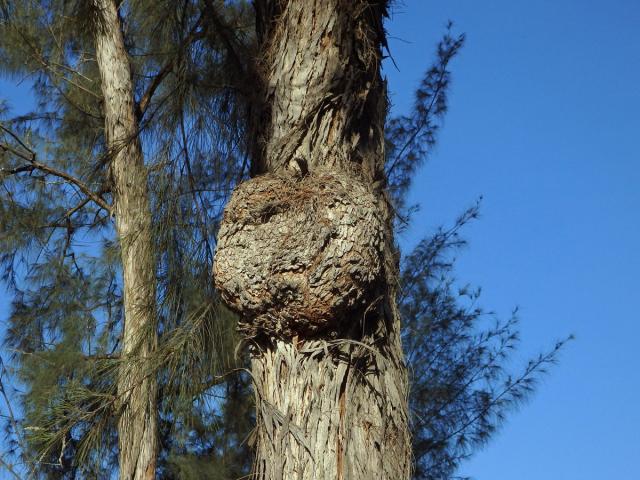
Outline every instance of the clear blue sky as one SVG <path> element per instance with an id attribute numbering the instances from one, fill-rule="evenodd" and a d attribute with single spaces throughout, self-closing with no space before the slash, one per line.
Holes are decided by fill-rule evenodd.
<path id="1" fill-rule="evenodd" d="M 637 144 L 640 139 L 640 1 L 636 0 L 408 0 L 394 7 L 394 16 L 388 27 L 392 52 L 401 72 L 386 68 L 397 113 L 411 105 L 411 94 L 433 54 L 433 48 L 449 18 L 468 36 L 467 46 L 453 65 L 454 79 L 449 111 L 436 153 L 415 179 L 411 200 L 423 204 L 412 229 L 400 239 L 407 248 L 439 224 L 448 223 L 479 196 L 484 195 L 482 218 L 466 231 L 471 245 L 459 259 L 458 278 L 483 287 L 483 304 L 506 317 L 515 305 L 521 306 L 523 342 L 520 361 L 573 332 L 577 337 L 562 354 L 561 363 L 545 378 L 533 400 L 512 416 L 494 441 L 465 464 L 461 472 L 480 480 L 630 480 L 640 478 L 640 410 L 637 406 L 640 389 L 638 273 L 640 269 L 640 157 Z M 0 97 L 10 96 L 18 110 L 25 107 L 24 92 L 0 81 Z M 0 295 L 0 317 L 4 316 L 4 297 Z"/>
<path id="2" fill-rule="evenodd" d="M 639 0 L 408 0 L 397 6 L 389 28 L 391 49 L 401 72 L 386 68 L 398 113 L 409 106 L 414 89 L 448 18 L 454 21 L 458 30 L 467 33 L 467 45 L 453 65 L 454 79 L 449 111 L 436 153 L 416 178 L 411 198 L 423 205 L 412 230 L 401 239 L 408 246 L 437 224 L 449 222 L 480 195 L 484 195 L 482 218 L 467 230 L 470 246 L 459 259 L 458 278 L 483 286 L 484 305 L 506 316 L 515 304 L 521 306 L 523 353 L 533 353 L 571 332 L 577 335 L 530 403 L 514 414 L 494 441 L 465 465 L 461 472 L 482 480 L 640 480 L 640 346 L 639 286 L 640 260 L 640 6 Z"/>

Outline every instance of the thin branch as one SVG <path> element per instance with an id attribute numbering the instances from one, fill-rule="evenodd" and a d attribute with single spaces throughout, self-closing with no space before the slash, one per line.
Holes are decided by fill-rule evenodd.
<path id="1" fill-rule="evenodd" d="M 19 136 L 9 129 L 0 124 L 0 129 L 12 137 L 21 147 L 30 152 L 31 152 L 31 150 L 22 140 Z"/>
<path id="2" fill-rule="evenodd" d="M 198 32 L 198 29 L 201 25 L 204 14 L 201 14 L 191 30 L 180 46 L 176 56 L 167 62 L 154 77 L 153 80 L 145 91 L 137 105 L 137 114 L 139 119 L 142 118 L 148 107 L 152 97 L 162 82 L 173 70 L 178 60 L 183 54 L 185 49 L 195 41 L 201 38 L 204 36 L 202 32 Z"/>
<path id="3" fill-rule="evenodd" d="M 36 169 L 43 172 L 60 178 L 77 187 L 81 192 L 106 211 L 112 214 L 112 208 L 107 202 L 89 188 L 84 182 L 68 173 L 40 162 L 36 158 L 36 153 L 30 148 L 13 132 L 0 124 L 0 128 L 17 141 L 27 152 L 23 152 L 5 143 L 0 143 L 0 150 L 7 151 L 28 162 L 30 165 L 19 167 L 15 169 L 9 170 L 0 169 L 0 172 L 4 173 L 13 174 L 32 170 Z"/>
<path id="4" fill-rule="evenodd" d="M 205 0 L 205 11 L 210 18 L 211 22 L 216 28 L 218 34 L 222 40 L 232 59 L 240 73 L 246 74 L 245 68 L 247 64 L 241 60 L 241 56 L 238 51 L 237 41 L 232 32 L 230 27 L 216 14 L 216 10 L 211 0 Z"/>
<path id="5" fill-rule="evenodd" d="M 95 193 L 85 184 L 75 177 L 63 171 L 51 167 L 34 160 L 31 163 L 39 170 L 44 172 L 61 178 L 78 187 L 82 193 L 88 197 L 95 203 L 108 212 L 112 214 L 112 209 L 110 205 Z"/>
<path id="6" fill-rule="evenodd" d="M 10 400 L 6 392 L 4 385 L 3 377 L 8 374 L 8 372 L 3 359 L 0 356 L 0 393 L 5 403 L 11 424 L 20 447 L 25 455 L 27 451 L 25 441 L 18 426 L 18 423 Z M 17 478 L 21 478 L 12 468 L 12 467 L 5 462 L 0 455 L 0 460 L 7 470 L 11 472 Z M 34 467 L 32 466 L 29 472 L 29 477 L 33 476 Z"/>
<path id="7" fill-rule="evenodd" d="M 22 480 L 22 477 L 16 473 L 14 469 L 11 464 L 10 464 L 2 458 L 2 455 L 0 455 L 0 463 L 4 468 L 6 470 L 15 478 L 19 480 Z"/>
<path id="8" fill-rule="evenodd" d="M 74 207 L 67 211 L 61 220 L 64 219 L 70 219 L 71 216 L 78 211 L 84 207 L 90 200 L 89 198 L 86 198 L 83 200 L 78 204 Z"/>
<path id="9" fill-rule="evenodd" d="M 160 70 L 151 83 L 145 92 L 142 96 L 138 104 L 138 118 L 141 118 L 144 114 L 150 102 L 151 98 L 166 76 L 173 70 L 175 59 L 172 59 Z"/>
<path id="10" fill-rule="evenodd" d="M 448 61 L 446 62 L 440 72 L 437 82 L 437 87 L 431 98 L 431 102 L 418 123 L 415 127 L 414 131 L 412 134 L 399 151 L 388 169 L 386 174 L 388 178 L 391 177 L 392 173 L 406 151 L 416 139 L 420 133 L 429 123 L 432 110 L 442 91 L 445 86 L 443 82 Z"/>
<path id="11" fill-rule="evenodd" d="M 543 365 L 553 363 L 558 352 L 567 341 L 573 339 L 570 337 L 557 343 L 552 350 L 533 361 L 530 361 L 524 371 L 516 380 L 509 382 L 501 392 L 492 399 L 490 403 L 483 408 L 460 427 L 452 432 L 448 433 L 445 437 L 438 441 L 445 442 L 464 432 L 468 428 L 472 425 L 495 406 L 507 395 L 532 377 Z"/>

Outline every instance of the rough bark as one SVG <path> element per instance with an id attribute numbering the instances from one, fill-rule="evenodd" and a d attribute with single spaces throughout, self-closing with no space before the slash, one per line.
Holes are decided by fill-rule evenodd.
<path id="1" fill-rule="evenodd" d="M 135 113 L 135 101 L 129 59 L 125 49 L 120 20 L 115 0 L 92 0 L 96 13 L 95 36 L 96 58 L 100 72 L 104 104 L 106 144 L 110 155 L 110 169 L 116 226 L 120 245 L 123 274 L 123 299 L 125 315 L 122 338 L 122 354 L 123 362 L 118 379 L 118 391 L 120 402 L 118 425 L 120 478 L 128 480 L 150 480 L 155 478 L 157 447 L 157 386 L 155 378 L 145 366 L 145 360 L 156 346 L 155 270 L 151 231 L 151 217 L 146 168 L 138 135 L 138 125 Z"/>
<path id="2" fill-rule="evenodd" d="M 301 178 L 279 175 L 262 175 L 244 183 L 236 189 L 225 210 L 225 219 L 219 231 L 214 276 L 217 288 L 227 305 L 240 314 L 240 329 L 249 336 L 264 334 L 308 337 L 319 334 L 335 337 L 348 326 L 344 323 L 360 316 L 378 300 L 375 296 L 383 276 L 384 227 L 375 198 L 368 188 L 346 175 L 338 175 L 334 172 L 315 173 Z"/>
<path id="3" fill-rule="evenodd" d="M 372 300 L 365 311 L 347 310 L 332 324 L 344 326 L 330 335 L 303 330 L 281 331 L 258 328 L 250 340 L 257 409 L 255 478 L 262 480 L 299 479 L 409 479 L 411 472 L 411 444 L 408 426 L 407 377 L 399 333 L 399 319 L 395 301 L 398 266 L 392 231 L 392 213 L 384 193 L 384 117 L 386 109 L 386 88 L 379 72 L 385 35 L 382 24 L 386 11 L 386 1 L 348 0 L 255 0 L 260 45 L 259 68 L 262 86 L 260 113 L 254 120 L 255 144 L 253 174 L 290 175 L 292 179 L 318 176 L 327 171 L 349 178 L 353 185 L 364 185 L 374 197 L 384 225 L 384 281 L 369 287 Z M 344 287 L 338 287 L 336 295 L 344 294 Z M 277 302 L 269 308 L 277 312 Z"/>

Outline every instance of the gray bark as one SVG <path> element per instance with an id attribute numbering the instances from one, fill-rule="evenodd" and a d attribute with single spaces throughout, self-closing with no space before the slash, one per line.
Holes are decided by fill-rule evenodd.
<path id="1" fill-rule="evenodd" d="M 144 365 L 157 343 L 155 295 L 155 270 L 151 231 L 151 218 L 146 169 L 138 134 L 134 95 L 129 59 L 124 44 L 120 21 L 115 0 L 93 0 L 97 15 L 95 31 L 96 58 L 100 72 L 104 103 L 106 143 L 110 156 L 110 168 L 117 234 L 119 239 L 123 272 L 124 308 L 125 315 L 122 338 L 122 354 L 123 362 L 118 379 L 118 392 L 121 403 L 118 422 L 120 478 L 128 480 L 150 480 L 155 478 L 157 450 L 157 386 L 155 378 Z"/>
<path id="2" fill-rule="evenodd" d="M 395 301 L 399 259 L 393 238 L 391 209 L 384 193 L 384 118 L 386 110 L 386 88 L 379 72 L 384 42 L 383 17 L 386 13 L 386 1 L 348 0 L 256 0 L 258 34 L 261 47 L 258 70 L 262 86 L 260 112 L 254 120 L 255 143 L 253 173 L 286 176 L 293 178 L 320 177 L 325 171 L 350 180 L 355 187 L 365 186 L 373 197 L 384 226 L 383 259 L 383 281 L 369 286 L 369 304 L 365 310 L 351 309 L 337 314 L 343 317 L 330 322 L 331 330 L 296 328 L 296 322 L 288 322 L 289 329 L 264 328 L 258 323 L 250 339 L 257 408 L 255 479 L 265 480 L 298 479 L 408 480 L 411 473 L 411 444 L 408 426 L 407 376 L 399 332 L 399 318 Z M 288 310 L 288 297 L 277 292 L 270 298 L 270 315 L 278 319 L 278 309 Z M 354 237 L 356 252 L 364 239 Z M 347 287 L 337 287 L 335 295 L 342 295 Z M 225 222 L 232 222 L 233 214 L 225 215 Z M 260 273 L 268 280 L 271 270 Z M 244 317 L 243 324 L 256 320 Z M 299 271 L 311 271 L 308 264 Z M 271 299 L 283 298 L 281 305 Z M 226 263 L 218 257 L 216 263 Z"/>

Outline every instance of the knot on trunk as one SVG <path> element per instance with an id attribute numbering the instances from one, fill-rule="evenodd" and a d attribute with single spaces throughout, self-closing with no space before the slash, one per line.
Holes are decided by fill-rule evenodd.
<path id="1" fill-rule="evenodd" d="M 226 304 L 241 315 L 239 329 L 248 335 L 265 334 L 281 336 L 311 335 L 328 330 L 335 331 L 349 327 L 343 323 L 357 321 L 379 294 L 378 286 L 383 276 L 384 225 L 374 196 L 366 186 L 353 178 L 334 173 L 320 172 L 299 179 L 269 174 L 246 181 L 237 187 L 226 207 L 220 228 L 214 265 L 215 284 Z"/>

